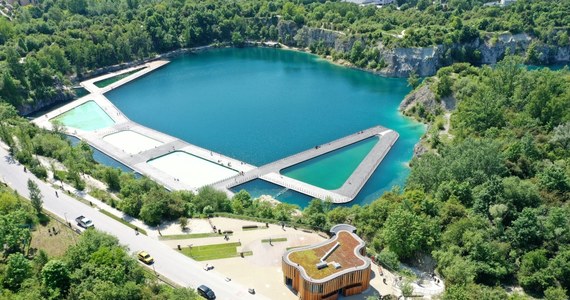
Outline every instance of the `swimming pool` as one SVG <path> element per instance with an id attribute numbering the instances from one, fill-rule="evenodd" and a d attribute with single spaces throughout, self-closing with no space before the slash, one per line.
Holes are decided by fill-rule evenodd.
<path id="1" fill-rule="evenodd" d="M 95 101 L 90 100 L 54 118 L 54 120 L 61 122 L 64 126 L 87 131 L 92 131 L 112 126 L 115 122 Z"/>
<path id="2" fill-rule="evenodd" d="M 173 176 L 173 180 L 178 180 L 192 187 L 192 189 L 196 189 L 208 184 L 237 175 L 238 172 L 230 168 L 214 162 L 199 157 L 183 151 L 175 151 L 150 160 L 147 163 L 157 169 L 169 175 Z"/>
<path id="3" fill-rule="evenodd" d="M 373 137 L 330 152 L 287 168 L 280 171 L 281 174 L 328 190 L 332 190 L 339 189 L 347 180 L 362 161 L 379 141 L 379 137 Z"/>

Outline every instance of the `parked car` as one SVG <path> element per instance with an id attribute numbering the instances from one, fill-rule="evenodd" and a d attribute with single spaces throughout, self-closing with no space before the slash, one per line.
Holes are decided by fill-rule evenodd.
<path id="1" fill-rule="evenodd" d="M 197 289 L 198 294 L 203 297 L 210 300 L 216 299 L 215 293 L 208 287 L 204 285 L 200 285 Z"/>
<path id="2" fill-rule="evenodd" d="M 75 220 L 80 227 L 85 228 L 85 229 L 94 227 L 92 220 L 91 220 L 86 217 L 82 215 L 78 217 Z"/>
<path id="3" fill-rule="evenodd" d="M 143 262 L 147 264 L 152 264 L 154 261 L 153 257 L 149 255 L 146 251 L 139 251 L 137 255 L 138 259 Z"/>

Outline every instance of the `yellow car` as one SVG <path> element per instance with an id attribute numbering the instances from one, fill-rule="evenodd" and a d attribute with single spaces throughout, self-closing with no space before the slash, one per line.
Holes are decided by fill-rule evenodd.
<path id="1" fill-rule="evenodd" d="M 152 264 L 154 261 L 153 257 L 148 254 L 148 253 L 144 251 L 140 251 L 137 256 L 139 260 L 147 264 Z"/>

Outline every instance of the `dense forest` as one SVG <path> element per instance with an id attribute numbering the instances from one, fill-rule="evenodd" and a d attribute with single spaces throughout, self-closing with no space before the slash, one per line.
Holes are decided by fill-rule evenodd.
<path id="1" fill-rule="evenodd" d="M 418 0 L 399 0 L 400 9 L 393 5 L 381 9 L 336 1 L 311 1 L 263 0 L 226 1 L 220 0 L 192 1 L 170 0 L 159 1 L 149 0 L 94 1 L 86 0 L 44 0 L 35 5 L 17 6 L 11 11 L 12 19 L 0 18 L 1 98 L 17 107 L 47 99 L 68 99 L 70 92 L 67 88 L 70 76 L 80 76 L 89 70 L 151 57 L 157 54 L 181 48 L 223 43 L 241 46 L 246 41 L 272 40 L 286 42 L 292 38 L 286 32 L 290 24 L 345 32 L 345 38 L 355 40 L 346 51 L 337 51 L 317 41 L 308 45 L 314 52 L 350 62 L 358 66 L 378 69 L 384 66 L 378 47 L 417 47 L 442 44 L 448 45 L 466 43 L 486 35 L 492 44 L 497 34 L 507 31 L 513 33 L 524 32 L 536 37 L 529 60 L 541 62 L 541 51 L 536 50 L 543 44 L 555 52 L 557 47 L 569 45 L 570 3 L 566 1 L 519 1 L 507 7 L 483 6 L 483 1 L 453 0 L 446 2 Z M 461 47 L 448 53 L 449 63 L 456 61 L 477 62 L 481 54 L 468 47 Z M 280 27 L 281 20 L 289 25 Z"/>
<path id="2" fill-rule="evenodd" d="M 77 235 L 77 242 L 65 250 L 63 255 L 51 257 L 42 249 L 30 248 L 33 233 L 47 221 L 48 217 L 10 190 L 0 187 L 0 243 L 4 245 L 0 252 L 0 299 L 12 300 L 25 299 L 182 299 L 198 299 L 198 295 L 191 289 L 173 288 L 157 282 L 156 277 L 145 271 L 118 241 L 115 237 L 93 230 L 87 230 L 81 236 Z"/>
<path id="3" fill-rule="evenodd" d="M 336 207 L 316 199 L 298 215 L 294 206 L 283 204 L 276 205 L 252 199 L 246 192 L 240 192 L 232 199 L 210 188 L 203 188 L 196 194 L 184 191 L 170 193 L 147 178 L 141 178 L 94 163 L 90 146 L 82 142 L 73 147 L 65 138 L 58 123 L 53 133 L 40 129 L 18 115 L 16 107 L 67 93 L 71 79 L 93 69 L 146 58 L 169 50 L 218 43 L 241 45 L 247 40 L 280 40 L 278 21 L 282 19 L 296 24 L 341 31 L 367 38 L 345 53 L 334 53 L 320 45 L 313 45 L 311 50 L 326 55 L 339 56 L 358 65 L 369 66 L 371 62 L 380 63 L 371 41 L 380 41 L 387 47 L 406 47 L 465 42 L 478 37 L 504 31 L 529 33 L 550 47 L 567 46 L 570 1 L 519 1 L 508 7 L 485 7 L 481 1 L 454 0 L 441 4 L 428 1 L 398 1 L 401 7 L 390 6 L 380 9 L 337 2 L 301 1 L 175 1 L 127 0 L 121 1 L 55 0 L 13 9 L 13 20 L 0 18 L 0 71 L 2 75 L 0 94 L 0 138 L 10 146 L 11 154 L 41 179 L 51 177 L 71 184 L 152 225 L 168 220 L 225 212 L 241 216 L 287 222 L 295 226 L 305 226 L 325 231 L 333 224 L 348 222 L 354 224 L 374 255 L 388 268 L 397 271 L 401 262 L 413 264 L 427 256 L 432 256 L 448 287 L 442 299 L 527 299 L 519 294 L 507 294 L 506 287 L 521 286 L 527 294 L 554 300 L 568 299 L 570 290 L 570 74 L 568 70 L 527 70 L 520 58 L 509 56 L 494 67 L 475 67 L 465 63 L 443 68 L 422 83 L 413 78 L 410 82 L 417 90 L 430 90 L 436 108 L 418 102 L 405 112 L 431 125 L 422 144 L 428 151 L 412 161 L 410 176 L 405 186 L 395 188 L 367 206 Z M 94 268 L 92 252 L 118 251 L 117 259 L 101 268 L 135 264 L 114 239 L 94 232 L 61 258 L 31 258 L 17 238 L 38 223 L 36 215 L 14 195 L 3 190 L 0 194 L 0 221 L 11 226 L 2 226 L 0 242 L 11 240 L 14 244 L 4 250 L 0 265 L 1 299 L 49 297 L 57 298 L 62 293 L 78 295 L 107 286 L 120 298 L 131 292 L 143 298 L 161 297 L 164 292 L 144 284 L 146 279 L 136 269 L 116 282 L 105 282 L 102 278 L 83 281 L 87 268 Z M 107 184 L 107 191 L 89 188 L 81 175 L 88 175 Z M 61 287 L 45 283 L 42 276 L 56 276 L 49 272 L 59 272 Z M 454 102 L 456 107 L 449 112 L 439 103 Z M 22 277 L 16 281 L 8 280 L 16 268 Z M 47 165 L 40 160 L 45 157 L 58 162 Z M 396 37 L 404 28 L 407 33 L 402 37 Z"/>
<path id="4" fill-rule="evenodd" d="M 424 142 L 429 151 L 411 161 L 411 173 L 405 186 L 384 194 L 381 198 L 366 206 L 336 207 L 325 201 L 314 200 L 299 215 L 294 213 L 295 207 L 284 203 L 276 205 L 252 199 L 244 190 L 229 200 L 225 194 L 205 187 L 196 194 L 184 191 L 169 193 L 152 181 L 96 164 L 93 160 L 89 146 L 83 143 L 73 146 L 57 131 L 49 132 L 36 127 L 17 115 L 15 109 L 7 103 L 0 106 L 2 139 L 10 145 L 13 155 L 40 177 L 47 177 L 48 173 L 81 189 L 85 188 L 82 174 L 88 174 L 108 184 L 108 191 L 90 190 L 92 194 L 129 214 L 155 226 L 164 220 L 209 215 L 223 212 L 275 222 L 283 221 L 293 226 L 304 226 L 325 231 L 332 225 L 347 222 L 356 225 L 359 234 L 370 244 L 369 250 L 388 268 L 399 270 L 399 261 L 413 263 L 426 255 L 432 255 L 448 287 L 443 299 L 479 299 L 480 293 L 486 293 L 486 299 L 506 299 L 505 286 L 522 286 L 527 293 L 552 299 L 566 299 L 570 286 L 570 178 L 570 71 L 529 70 L 515 57 L 508 57 L 494 67 L 476 68 L 464 63 L 441 69 L 437 76 L 427 79 L 416 89 L 429 88 L 433 93 L 433 101 L 456 101 L 457 107 L 451 114 L 449 131 L 445 133 L 439 124 L 445 109 L 426 110 L 419 102 L 407 112 L 431 125 Z M 38 161 L 38 156 L 55 158 L 63 163 L 64 169 L 46 167 Z"/>

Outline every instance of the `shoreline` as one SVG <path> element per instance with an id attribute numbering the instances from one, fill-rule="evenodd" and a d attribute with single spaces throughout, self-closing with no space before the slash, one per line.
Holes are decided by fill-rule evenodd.
<path id="1" fill-rule="evenodd" d="M 132 62 L 128 64 L 129 67 L 114 72 L 110 72 L 88 80 L 82 81 L 80 85 L 87 89 L 91 94 L 76 100 L 56 110 L 60 111 L 58 115 L 62 113 L 62 109 L 67 111 L 77 106 L 79 102 L 85 102 L 83 100 L 88 97 L 98 96 L 96 100 L 107 100 L 105 104 L 111 104 L 111 108 L 117 115 L 122 117 L 118 124 L 109 129 L 104 129 L 98 130 L 92 133 L 84 132 L 78 129 L 73 131 L 73 135 L 87 141 L 102 152 L 114 159 L 128 166 L 132 169 L 153 179 L 163 185 L 168 182 L 165 186 L 169 189 L 187 189 L 180 185 L 178 177 L 175 176 L 176 185 L 168 180 L 169 174 L 161 172 L 149 172 L 152 173 L 158 173 L 153 176 L 144 171 L 151 171 L 147 168 L 142 166 L 142 161 L 136 161 L 133 156 L 125 157 L 121 153 L 114 155 L 116 151 L 104 151 L 107 150 L 113 150 L 116 146 L 109 149 L 96 138 L 103 139 L 105 136 L 97 136 L 103 134 L 108 135 L 121 129 L 126 130 L 119 124 L 124 122 L 131 123 L 126 129 L 131 130 L 135 127 L 145 127 L 131 121 L 110 102 L 103 94 L 108 91 L 133 80 L 169 63 L 168 59 L 192 53 L 199 53 L 218 48 L 233 48 L 228 44 L 216 44 L 199 47 L 180 49 L 158 55 L 141 63 Z M 328 63 L 341 67 L 357 68 L 350 66 L 343 65 L 331 60 L 330 58 L 324 57 L 308 52 L 306 48 L 291 47 L 275 42 L 248 42 L 246 47 L 252 47 L 275 48 L 315 55 L 320 59 L 324 59 Z M 95 87 L 93 83 L 105 79 L 122 74 L 143 67 L 141 70 L 131 75 L 105 87 Z M 51 111 L 44 115 L 49 121 L 52 117 L 47 117 L 55 112 Z M 46 120 L 42 118 L 39 120 L 36 119 L 36 124 Z M 100 105 L 104 103 L 99 103 L 99 106 L 105 109 L 107 105 Z M 143 150 L 142 156 L 148 156 Z M 178 147 L 172 147 L 172 149 L 179 150 Z M 277 201 L 281 202 L 270 195 L 269 196 Z M 362 71 L 370 72 L 366 70 L 358 69 Z M 47 123 L 45 127 L 50 127 Z M 151 132 L 155 130 L 149 128 Z M 152 159 L 151 156 L 146 158 Z M 156 140 L 163 140 L 159 138 Z M 189 190 L 195 190 L 195 188 Z"/>

